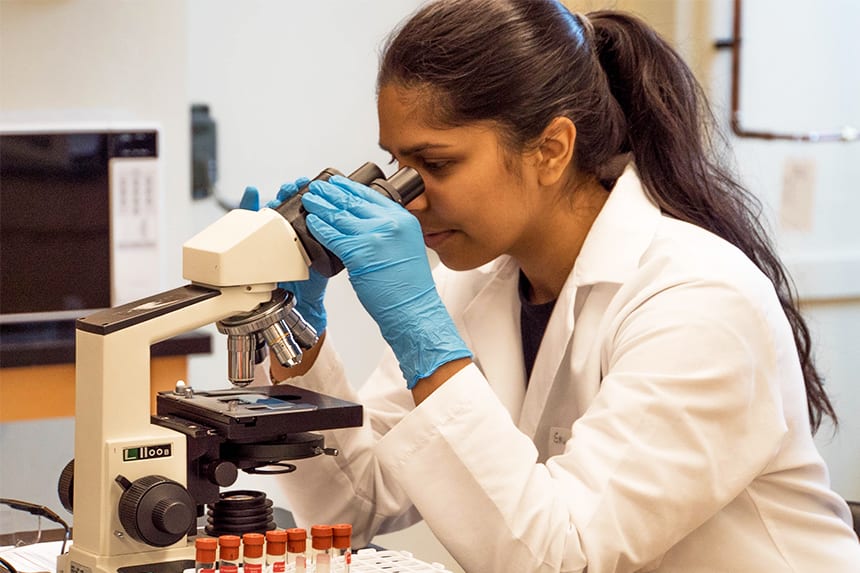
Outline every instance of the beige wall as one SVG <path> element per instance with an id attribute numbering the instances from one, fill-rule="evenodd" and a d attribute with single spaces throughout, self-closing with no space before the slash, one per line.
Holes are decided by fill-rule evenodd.
<path id="1" fill-rule="evenodd" d="M 602 10 L 606 9 L 627 11 L 638 15 L 654 26 L 667 40 L 674 41 L 676 36 L 676 24 L 679 18 L 678 13 L 679 8 L 677 0 L 563 0 L 562 3 L 572 11 L 586 13 L 590 11 Z"/>
<path id="2" fill-rule="evenodd" d="M 562 0 L 563 4 L 573 11 L 585 12 L 608 9 L 628 11 L 641 17 L 657 30 L 659 34 L 673 45 L 684 57 L 693 70 L 700 82 L 706 83 L 708 73 L 714 54 L 712 43 L 709 38 L 711 10 L 709 1 L 691 0 Z"/>

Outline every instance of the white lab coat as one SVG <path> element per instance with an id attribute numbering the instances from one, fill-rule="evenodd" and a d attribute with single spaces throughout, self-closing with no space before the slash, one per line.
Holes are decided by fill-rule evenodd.
<path id="1" fill-rule="evenodd" d="M 366 407 L 363 428 L 327 432 L 327 445 L 339 448 L 341 456 L 310 459 L 282 480 L 298 523 L 352 522 L 360 545 L 377 532 L 401 528 L 421 518 L 469 573 L 680 571 L 685 572 L 860 572 L 860 546 L 850 528 L 848 506 L 829 488 L 826 468 L 810 436 L 804 386 L 791 331 L 769 281 L 734 247 L 697 227 L 664 216 L 649 199 L 631 165 L 610 194 L 555 305 L 527 387 L 519 331 L 518 267 L 506 257 L 471 272 L 437 271 L 438 289 L 475 359 L 416 408 L 390 352 L 358 394 L 351 388 L 332 348 L 327 344 L 310 374 L 289 382 L 360 402 Z"/>

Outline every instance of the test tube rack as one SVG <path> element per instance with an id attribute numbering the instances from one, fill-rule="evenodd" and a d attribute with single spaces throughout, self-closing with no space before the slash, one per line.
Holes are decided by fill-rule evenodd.
<path id="1" fill-rule="evenodd" d="M 437 563 L 428 563 L 415 558 L 411 553 L 405 551 L 387 550 L 378 550 L 369 548 L 358 550 L 352 557 L 352 562 L 350 568 L 350 573 L 452 573 L 444 565 Z M 343 557 L 337 557 L 331 563 L 331 573 L 339 573 L 343 571 Z M 293 564 L 288 564 L 285 573 L 293 573 Z M 313 564 L 307 568 L 307 573 L 314 573 Z"/>
<path id="2" fill-rule="evenodd" d="M 416 558 L 410 553 L 406 551 L 388 550 L 378 550 L 366 547 L 352 554 L 350 573 L 453 573 L 440 563 L 427 563 Z M 344 573 L 344 556 L 333 557 L 330 568 L 330 573 Z M 295 564 L 286 564 L 284 573 L 295 573 Z M 308 563 L 306 573 L 315 573 L 314 565 Z M 183 573 L 194 573 L 194 569 L 184 569 Z M 240 573 L 242 569 L 240 564 L 239 569 Z"/>

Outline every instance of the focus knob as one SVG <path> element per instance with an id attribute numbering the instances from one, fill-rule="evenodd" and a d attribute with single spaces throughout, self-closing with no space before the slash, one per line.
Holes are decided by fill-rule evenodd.
<path id="1" fill-rule="evenodd" d="M 63 468 L 58 484 L 58 496 L 62 505 L 69 513 L 73 513 L 74 491 L 74 458 Z"/>
<path id="2" fill-rule="evenodd" d="M 222 460 L 215 460 L 207 465 L 205 469 L 205 473 L 211 483 L 223 487 L 231 486 L 237 480 L 238 474 L 238 468 L 233 462 Z"/>
<path id="3" fill-rule="evenodd" d="M 130 482 L 124 476 L 117 476 L 116 481 L 125 489 L 119 501 L 119 515 L 121 524 L 131 537 L 138 541 L 157 547 L 165 547 L 179 541 L 196 526 L 196 504 L 184 486 L 163 476 L 149 475 Z"/>
<path id="4" fill-rule="evenodd" d="M 163 499 L 158 502 L 153 510 L 152 520 L 154 525 L 160 530 L 166 533 L 183 536 L 188 530 L 188 524 L 190 520 L 197 516 L 192 512 L 188 505 L 174 499 Z"/>

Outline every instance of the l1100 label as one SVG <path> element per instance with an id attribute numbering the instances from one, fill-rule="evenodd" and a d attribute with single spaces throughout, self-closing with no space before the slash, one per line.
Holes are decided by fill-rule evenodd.
<path id="1" fill-rule="evenodd" d="M 172 450 L 171 451 L 172 444 L 166 444 L 140 446 L 123 449 L 123 462 L 162 458 L 166 458 L 171 456 Z"/>

